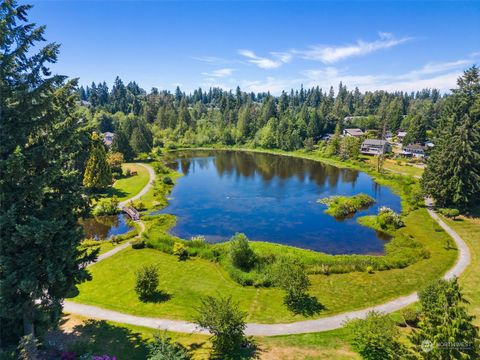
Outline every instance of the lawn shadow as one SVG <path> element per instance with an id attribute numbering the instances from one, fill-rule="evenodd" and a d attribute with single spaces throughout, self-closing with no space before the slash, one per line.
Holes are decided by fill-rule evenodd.
<path id="1" fill-rule="evenodd" d="M 287 306 L 290 310 L 296 314 L 300 314 L 306 317 L 310 317 L 318 313 L 327 308 L 318 301 L 317 297 L 305 294 L 305 295 L 294 300 L 287 304 Z"/>
<path id="2" fill-rule="evenodd" d="M 99 356 L 107 355 L 111 358 L 114 356 L 118 359 L 142 360 L 147 358 L 148 354 L 147 341 L 142 338 L 141 334 L 124 327 L 112 325 L 103 320 L 94 320 L 90 319 L 72 327 L 71 332 L 57 331 L 49 333 L 45 343 L 51 351 L 51 354 L 60 356 L 55 358 L 59 358 L 73 355 L 75 359 L 83 355 L 88 354 Z"/>
<path id="3" fill-rule="evenodd" d="M 158 303 L 165 302 L 171 299 L 173 295 L 166 293 L 167 292 L 157 290 L 156 292 L 151 295 L 140 298 L 141 301 L 145 303 Z"/>

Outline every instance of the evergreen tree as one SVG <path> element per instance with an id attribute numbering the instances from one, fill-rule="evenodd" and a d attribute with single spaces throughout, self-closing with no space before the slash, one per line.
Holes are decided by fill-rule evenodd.
<path id="1" fill-rule="evenodd" d="M 340 125 L 338 122 L 335 128 L 335 132 L 331 139 L 329 141 L 326 150 L 327 155 L 330 156 L 334 155 L 338 155 L 340 151 L 341 139 L 341 130 Z"/>
<path id="2" fill-rule="evenodd" d="M 134 153 L 132 148 L 131 148 L 128 135 L 122 127 L 118 127 L 120 128 L 116 131 L 112 144 L 111 148 L 113 152 L 117 152 L 122 153 L 126 161 L 131 161 L 134 157 Z"/>
<path id="3" fill-rule="evenodd" d="M 96 133 L 92 133 L 90 154 L 88 159 L 86 165 L 83 181 L 85 187 L 93 189 L 102 189 L 107 187 L 112 184 L 112 175 L 110 167 L 108 163 L 105 149 L 102 141 Z"/>
<path id="4" fill-rule="evenodd" d="M 419 143 L 424 143 L 426 140 L 426 125 L 423 116 L 417 114 L 410 119 L 410 123 L 407 132 L 407 134 L 404 139 L 403 142 L 404 145 Z"/>
<path id="5" fill-rule="evenodd" d="M 474 66 L 466 71 L 458 81 L 459 88 L 455 90 L 453 95 L 447 99 L 431 156 L 428 160 L 426 170 L 422 178 L 422 186 L 426 194 L 431 195 L 436 201 L 439 206 L 446 207 L 451 206 L 462 209 L 478 203 L 480 199 L 480 79 L 478 69 Z"/>
<path id="6" fill-rule="evenodd" d="M 438 280 L 437 282 L 426 287 L 419 295 L 421 307 L 419 328 L 411 334 L 410 339 L 419 349 L 427 342 L 432 344 L 431 350 L 427 352 L 420 350 L 423 359 L 476 359 L 480 349 L 479 329 L 472 322 L 475 317 L 468 314 L 464 305 L 467 302 L 460 291 L 460 287 L 456 278 L 450 280 Z"/>
<path id="7" fill-rule="evenodd" d="M 153 144 L 152 135 L 145 122 L 140 120 L 136 122 L 136 126 L 133 128 L 131 137 L 130 138 L 130 145 L 133 151 L 137 154 L 150 152 Z"/>
<path id="8" fill-rule="evenodd" d="M 0 184 L 0 339 L 3 345 L 10 341 L 16 341 L 23 334 L 32 336 L 46 327 L 55 326 L 60 317 L 63 300 L 75 284 L 89 278 L 84 265 L 95 258 L 95 253 L 91 256 L 80 250 L 78 246 L 83 236 L 77 219 L 86 208 L 79 177 L 82 169 L 77 168 L 82 151 L 80 123 L 76 113 L 77 90 L 75 81 L 66 82 L 63 76 L 51 76 L 48 66 L 56 61 L 59 47 L 56 43 L 38 47 L 43 39 L 44 27 L 36 27 L 27 20 L 28 5 L 18 6 L 14 0 L 5 0 L 0 3 Z"/>

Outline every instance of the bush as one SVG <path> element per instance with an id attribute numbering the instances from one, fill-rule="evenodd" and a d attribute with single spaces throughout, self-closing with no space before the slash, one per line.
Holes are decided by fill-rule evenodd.
<path id="1" fill-rule="evenodd" d="M 197 309 L 198 313 L 195 322 L 201 327 L 208 330 L 212 335 L 212 343 L 213 349 L 216 355 L 229 354 L 237 350 L 245 341 L 244 333 L 246 326 L 245 320 L 246 314 L 239 310 L 239 304 L 234 302 L 231 297 L 219 297 L 217 298 L 210 296 L 201 299 L 201 306 Z"/>
<path id="2" fill-rule="evenodd" d="M 121 211 L 118 207 L 119 202 L 117 197 L 113 196 L 112 198 L 108 198 L 99 200 L 96 205 L 92 212 L 94 216 L 107 215 L 113 215 L 117 214 Z"/>
<path id="3" fill-rule="evenodd" d="M 159 276 L 157 267 L 153 265 L 149 266 L 144 266 L 137 270 L 136 275 L 135 291 L 139 297 L 140 301 L 146 301 L 152 298 L 156 294 L 159 281 Z"/>
<path id="4" fill-rule="evenodd" d="M 454 219 L 460 215 L 460 211 L 458 209 L 452 208 L 442 208 L 438 210 L 442 215 L 446 216 L 446 217 Z"/>
<path id="5" fill-rule="evenodd" d="M 372 266 L 367 266 L 366 271 L 368 272 L 366 273 L 373 274 L 374 272 L 374 270 Z"/>
<path id="6" fill-rule="evenodd" d="M 383 315 L 374 311 L 370 311 L 365 319 L 355 319 L 347 322 L 347 327 L 350 331 L 352 335 L 351 343 L 354 350 L 358 352 L 363 359 L 371 360 L 388 359 L 403 359 L 406 354 L 406 350 L 399 340 L 400 334 L 398 329 L 393 321 L 389 316 Z"/>
<path id="7" fill-rule="evenodd" d="M 419 320 L 417 311 L 413 309 L 408 308 L 403 310 L 402 311 L 402 316 L 404 320 L 405 324 L 410 326 L 415 327 L 417 326 Z"/>
<path id="8" fill-rule="evenodd" d="M 395 213 L 394 211 L 387 207 L 381 207 L 379 211 L 379 213 L 377 217 L 377 221 L 381 229 L 386 230 L 395 230 L 400 228 L 404 226 L 404 224 L 399 214 Z"/>
<path id="9" fill-rule="evenodd" d="M 180 261 L 183 261 L 187 259 L 188 257 L 188 253 L 187 248 L 184 244 L 179 242 L 175 242 L 173 248 L 173 254 L 178 257 Z"/>
<path id="10" fill-rule="evenodd" d="M 229 256 L 231 261 L 234 266 L 245 271 L 249 271 L 254 266 L 255 262 L 255 254 L 249 245 L 247 237 L 241 233 L 236 233 L 230 240 Z"/>
<path id="11" fill-rule="evenodd" d="M 371 205 L 376 201 L 368 195 L 362 193 L 362 194 L 355 195 L 350 197 L 340 196 L 333 196 L 317 200 L 317 202 L 329 206 L 325 212 L 326 213 L 335 217 L 340 218 L 348 216 L 353 214 L 359 210 L 366 207 Z"/>
<path id="12" fill-rule="evenodd" d="M 136 239 L 131 242 L 131 245 L 133 249 L 141 249 L 145 248 L 146 244 L 144 240 L 139 238 L 140 239 Z"/>
<path id="13" fill-rule="evenodd" d="M 163 183 L 167 185 L 174 185 L 174 183 L 172 179 L 168 176 L 164 176 L 163 179 Z"/>
<path id="14" fill-rule="evenodd" d="M 153 341 L 148 345 L 149 355 L 147 360 L 187 360 L 191 359 L 188 350 L 182 345 L 176 342 L 173 342 L 171 338 L 165 334 L 163 335 L 155 335 Z"/>

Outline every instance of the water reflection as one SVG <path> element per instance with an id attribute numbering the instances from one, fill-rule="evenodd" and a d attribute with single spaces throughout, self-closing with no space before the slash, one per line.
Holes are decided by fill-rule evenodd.
<path id="1" fill-rule="evenodd" d="M 387 206 L 400 212 L 400 199 L 387 188 L 375 183 L 367 174 L 349 169 L 342 169 L 310 160 L 266 154 L 229 151 L 194 151 L 173 153 L 169 166 L 185 174 L 178 181 L 172 193 L 169 206 L 160 212 L 171 213 L 178 217 L 177 224 L 171 231 L 175 235 L 185 238 L 203 234 L 209 241 L 223 241 L 237 232 L 245 232 L 250 239 L 276 242 L 335 254 L 344 253 L 383 253 L 385 235 L 359 225 L 356 221 L 358 216 L 376 214 L 380 206 Z M 374 197 L 377 202 L 372 206 L 341 222 L 323 213 L 325 207 L 315 202 L 318 198 L 334 195 L 354 195 L 362 192 Z"/>
<path id="2" fill-rule="evenodd" d="M 80 222 L 84 229 L 85 237 L 88 238 L 100 240 L 101 239 L 107 239 L 111 237 L 111 236 L 124 234 L 133 229 L 133 228 L 128 225 L 126 216 L 122 214 L 117 215 L 109 216 L 99 216 L 91 218 L 82 219 Z"/>

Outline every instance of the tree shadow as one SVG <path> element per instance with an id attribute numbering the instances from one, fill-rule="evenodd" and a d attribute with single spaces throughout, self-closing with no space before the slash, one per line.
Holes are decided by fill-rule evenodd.
<path id="1" fill-rule="evenodd" d="M 325 309 L 325 306 L 318 301 L 317 297 L 304 294 L 303 296 L 296 299 L 290 301 L 286 304 L 289 309 L 296 314 L 300 314 L 306 317 L 309 317 L 314 315 Z"/>
<path id="2" fill-rule="evenodd" d="M 257 343 L 253 337 L 245 338 L 245 343 L 238 349 L 229 353 L 217 354 L 212 352 L 209 358 L 211 360 L 242 360 L 259 359 L 262 352 L 262 350 Z"/>
<path id="3" fill-rule="evenodd" d="M 147 341 L 142 338 L 141 334 L 124 327 L 112 325 L 103 320 L 93 320 L 91 319 L 73 327 L 71 332 L 65 332 L 57 331 L 49 334 L 46 340 L 46 344 L 51 351 L 52 358 L 67 359 L 72 357 L 76 359 L 83 355 L 88 354 L 99 356 L 108 355 L 111 359 L 114 355 L 117 359 L 128 359 L 135 360 L 146 359 L 148 355 Z"/>
<path id="4" fill-rule="evenodd" d="M 144 302 L 145 303 L 158 303 L 165 302 L 171 299 L 172 295 L 162 291 L 157 290 L 152 294 L 148 296 L 146 296 L 140 297 L 140 301 Z"/>

